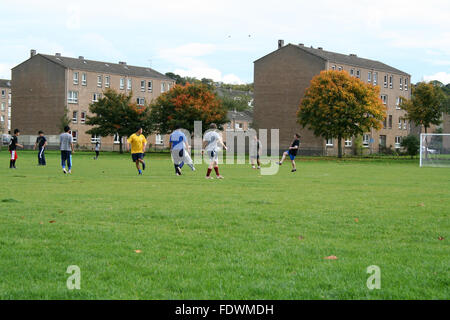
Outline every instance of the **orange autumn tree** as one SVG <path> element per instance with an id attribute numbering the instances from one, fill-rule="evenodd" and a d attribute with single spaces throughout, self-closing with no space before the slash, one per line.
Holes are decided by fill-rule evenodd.
<path id="1" fill-rule="evenodd" d="M 169 91 L 164 93 L 158 97 L 151 107 L 151 117 L 157 131 L 162 134 L 167 134 L 178 128 L 182 128 L 194 133 L 194 121 L 201 121 L 203 126 L 203 130 L 206 131 L 211 123 L 216 123 L 220 128 L 222 124 L 227 123 L 227 112 L 214 92 L 210 91 L 207 86 L 200 84 L 191 84 L 187 83 L 186 85 L 176 85 Z"/>
<path id="2" fill-rule="evenodd" d="M 302 100 L 297 113 L 298 123 L 307 128 L 313 131 L 315 135 L 320 136 L 326 139 L 333 138 L 338 139 L 338 157 L 342 158 L 342 139 L 361 135 L 373 128 L 377 130 L 382 129 L 382 122 L 386 117 L 386 108 L 381 101 L 379 87 L 367 84 L 355 77 L 351 77 L 346 71 L 331 71 L 323 71 L 312 79 L 310 86 L 306 91 L 304 98 Z"/>

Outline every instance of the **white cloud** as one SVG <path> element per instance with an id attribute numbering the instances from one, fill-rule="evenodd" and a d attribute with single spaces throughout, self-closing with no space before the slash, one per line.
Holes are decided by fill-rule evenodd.
<path id="1" fill-rule="evenodd" d="M 438 72 L 438 73 L 428 76 L 424 76 L 424 80 L 427 81 L 437 80 L 443 83 L 444 84 L 449 84 L 450 82 L 450 73 L 444 72 Z"/>
<path id="2" fill-rule="evenodd" d="M 0 64 L 0 78 L 2 79 L 6 79 L 10 80 L 11 78 L 11 69 L 13 66 L 9 64 Z"/>

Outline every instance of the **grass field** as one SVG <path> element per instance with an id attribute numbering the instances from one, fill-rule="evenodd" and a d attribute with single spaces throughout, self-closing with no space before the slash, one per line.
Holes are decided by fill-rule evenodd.
<path id="1" fill-rule="evenodd" d="M 224 165 L 221 170 L 226 180 L 204 180 L 205 164 L 193 173 L 186 169 L 182 177 L 175 176 L 168 155 L 151 154 L 146 157 L 148 168 L 143 177 L 138 177 L 129 155 L 103 154 L 94 162 L 92 153 L 75 153 L 73 175 L 63 176 L 59 164 L 59 154 L 47 153 L 48 167 L 38 167 L 36 153 L 19 151 L 18 170 L 8 170 L 8 152 L 3 150 L 0 154 L 0 299 L 450 299 L 449 244 L 450 168 L 418 168 L 418 161 L 392 160 L 337 161 L 302 158 L 298 162 L 298 172 L 293 175 L 287 162 L 276 176 L 264 176 L 244 165 Z M 372 265 L 381 267 L 381 289 L 372 291 L 367 288 L 367 267 Z M 78 265 L 81 270 L 81 290 L 67 290 L 68 265 Z M 338 260 L 323 259 L 334 254 Z"/>

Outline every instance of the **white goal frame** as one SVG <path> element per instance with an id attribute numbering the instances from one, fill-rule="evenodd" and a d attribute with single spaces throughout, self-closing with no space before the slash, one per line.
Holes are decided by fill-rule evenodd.
<path id="1" fill-rule="evenodd" d="M 435 136 L 450 136 L 450 133 L 425 133 L 421 133 L 420 136 L 420 167 L 423 167 L 423 160 L 424 146 L 423 144 L 424 138 L 430 136 L 430 137 Z"/>

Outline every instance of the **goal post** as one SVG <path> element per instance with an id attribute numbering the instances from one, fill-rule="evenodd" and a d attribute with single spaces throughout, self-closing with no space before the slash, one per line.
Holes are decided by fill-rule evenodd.
<path id="1" fill-rule="evenodd" d="M 437 134 L 433 133 L 434 134 L 420 134 L 420 167 L 450 167 L 450 133 Z"/>

